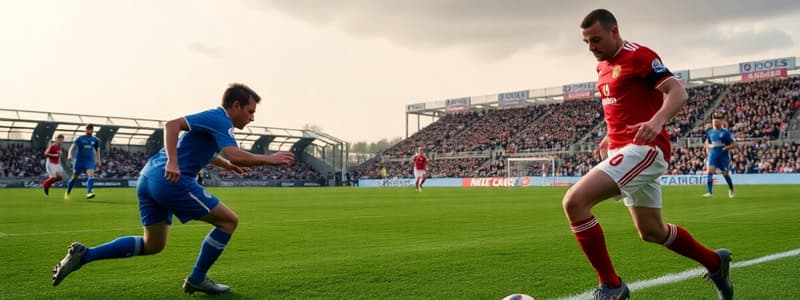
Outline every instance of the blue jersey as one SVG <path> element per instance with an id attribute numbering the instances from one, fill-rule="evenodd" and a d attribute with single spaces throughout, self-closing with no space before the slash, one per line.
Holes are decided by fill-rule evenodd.
<path id="1" fill-rule="evenodd" d="M 73 144 L 77 150 L 73 158 L 74 162 L 89 162 L 94 163 L 95 157 L 95 150 L 99 149 L 100 141 L 95 136 L 82 135 L 74 139 Z"/>
<path id="2" fill-rule="evenodd" d="M 710 150 L 710 154 L 728 154 L 728 150 L 725 150 L 724 147 L 729 145 L 733 142 L 733 138 L 731 132 L 724 128 L 717 130 L 712 128 L 708 131 L 705 139 L 709 144 Z"/>
<path id="3" fill-rule="evenodd" d="M 215 159 L 224 147 L 237 146 L 233 133 L 233 125 L 225 110 L 220 107 L 184 117 L 190 130 L 180 137 L 177 143 L 177 156 L 181 174 L 180 181 L 194 181 L 199 171 Z M 156 181 L 167 182 L 164 177 L 167 160 L 166 150 L 163 148 L 151 157 L 141 172 L 142 175 Z"/>

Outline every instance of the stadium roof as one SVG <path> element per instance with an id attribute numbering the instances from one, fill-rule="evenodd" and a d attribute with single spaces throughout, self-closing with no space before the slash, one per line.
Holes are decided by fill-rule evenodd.
<path id="1" fill-rule="evenodd" d="M 83 133 L 84 126 L 90 123 L 95 125 L 94 132 L 100 132 L 105 128 L 112 137 L 110 145 L 126 145 L 141 146 L 146 144 L 148 139 L 155 133 L 159 134 L 166 122 L 162 120 L 82 114 L 77 114 L 10 109 L 0 109 L 0 140 L 32 141 L 36 138 L 44 138 L 48 139 L 62 133 L 67 141 L 71 141 L 74 137 Z M 243 149 L 251 149 L 255 143 L 265 136 L 270 138 L 265 140 L 268 144 L 268 151 L 289 151 L 294 144 L 303 139 L 313 140 L 310 144 L 321 147 L 344 144 L 344 141 L 329 135 L 311 130 L 295 129 L 259 126 L 248 126 L 241 130 L 237 130 L 233 133 Z M 43 125 L 49 126 L 52 134 L 45 137 L 36 137 L 37 128 Z"/>

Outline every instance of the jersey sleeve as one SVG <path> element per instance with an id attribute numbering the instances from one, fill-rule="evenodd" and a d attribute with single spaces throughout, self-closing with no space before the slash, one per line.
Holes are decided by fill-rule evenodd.
<path id="1" fill-rule="evenodd" d="M 638 76 L 646 81 L 651 88 L 656 89 L 664 82 L 674 76 L 662 62 L 659 56 L 655 52 L 648 48 L 644 47 L 640 47 L 634 54 L 635 71 Z"/>
<path id="2" fill-rule="evenodd" d="M 212 135 L 219 149 L 229 146 L 238 146 L 233 136 L 233 128 L 231 122 L 226 118 L 221 116 L 213 110 L 211 110 L 187 116 L 184 118 L 188 125 L 190 131 L 195 131 L 206 132 Z"/>
<path id="3" fill-rule="evenodd" d="M 94 145 L 94 149 L 97 150 L 99 149 L 100 145 L 100 140 L 98 138 L 94 137 L 93 138 L 95 142 Z"/>

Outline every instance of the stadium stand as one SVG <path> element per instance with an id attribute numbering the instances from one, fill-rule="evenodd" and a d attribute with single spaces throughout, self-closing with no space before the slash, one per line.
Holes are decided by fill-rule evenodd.
<path id="1" fill-rule="evenodd" d="M 0 176 L 5 177 L 20 177 L 45 176 L 44 161 L 45 163 L 44 156 L 39 151 L 35 151 L 31 148 L 27 148 L 22 145 L 10 145 L 5 148 L 0 148 Z"/>
<path id="2" fill-rule="evenodd" d="M 263 180 L 315 180 L 319 175 L 311 166 L 303 162 L 297 162 L 290 166 L 261 166 L 250 169 L 247 174 L 243 176 L 223 169 L 215 168 L 210 171 L 212 172 L 217 171 L 218 176 L 223 179 L 234 179 L 239 178 Z"/>
<path id="3" fill-rule="evenodd" d="M 74 137 L 83 134 L 83 126 L 89 122 L 96 126 L 95 136 L 100 140 L 101 164 L 96 171 L 96 178 L 113 182 L 126 182 L 118 186 L 126 186 L 130 179 L 136 178 L 149 157 L 163 146 L 163 121 L 148 119 L 6 109 L 0 109 L 0 175 L 4 186 L 17 186 L 21 183 L 34 185 L 46 176 L 44 151 L 53 136 L 64 135 L 66 142 L 62 146 L 62 164 L 68 176 L 73 172 L 67 158 L 67 152 Z M 310 186 L 332 184 L 337 178 L 341 178 L 339 171 L 344 171 L 348 149 L 344 141 L 318 131 L 257 126 L 249 126 L 233 132 L 240 148 L 256 153 L 270 153 L 278 151 L 289 151 L 295 154 L 297 163 L 291 166 L 279 167 L 262 167 L 253 169 L 245 178 L 256 179 L 243 184 L 251 186 L 265 185 Z M 212 185 L 224 184 L 223 180 L 241 177 L 211 166 L 203 176 Z"/>
<path id="4" fill-rule="evenodd" d="M 417 147 L 422 147 L 428 150 L 441 148 L 442 144 L 445 140 L 450 139 L 460 133 L 484 115 L 477 112 L 469 112 L 465 113 L 460 113 L 448 114 L 406 139 L 385 151 L 383 155 L 391 157 L 402 157 L 412 155 L 415 153 Z"/>
<path id="5" fill-rule="evenodd" d="M 599 142 L 605 128 L 597 98 L 508 109 L 484 109 L 476 111 L 448 114 L 386 151 L 376 159 L 354 168 L 354 175 L 378 179 L 380 166 L 386 166 L 390 177 L 408 177 L 411 171 L 410 159 L 416 146 L 423 146 L 432 160 L 428 175 L 434 177 L 490 177 L 506 175 L 505 159 L 509 157 L 543 155 L 556 156 L 558 162 L 556 174 L 564 176 L 580 176 L 601 160 L 598 155 L 579 147 L 587 137 L 590 144 Z M 688 88 L 690 99 L 680 114 L 665 126 L 673 141 L 673 153 L 667 174 L 702 174 L 705 170 L 705 152 L 701 140 L 710 124 L 710 112 L 721 112 L 727 116 L 740 148 L 732 154 L 732 165 L 734 173 L 757 173 L 800 172 L 798 141 L 785 140 L 792 118 L 797 116 L 800 108 L 800 77 L 793 77 L 752 82 L 727 84 L 712 83 Z"/>

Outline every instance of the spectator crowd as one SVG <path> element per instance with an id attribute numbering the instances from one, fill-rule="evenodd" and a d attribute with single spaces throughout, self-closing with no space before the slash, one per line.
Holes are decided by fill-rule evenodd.
<path id="1" fill-rule="evenodd" d="M 447 114 L 435 122 L 389 149 L 374 159 L 354 168 L 353 175 L 357 178 L 381 178 L 381 168 L 386 168 L 387 177 L 409 177 L 412 172 L 411 155 L 421 146 L 431 159 L 427 174 L 432 177 L 484 177 L 505 176 L 507 171 L 506 158 L 524 152 L 558 151 L 556 176 L 581 176 L 601 160 L 596 154 L 584 152 L 571 152 L 571 146 L 585 139 L 596 142 L 603 136 L 604 129 L 600 104 L 596 98 L 517 108 L 481 110 Z M 690 100 L 679 115 L 666 125 L 666 129 L 674 140 L 681 137 L 701 138 L 710 126 L 710 118 L 702 119 L 712 110 L 723 115 L 740 146 L 732 152 L 731 166 L 734 173 L 773 173 L 800 172 L 800 156 L 797 141 L 780 142 L 786 136 L 790 121 L 800 109 L 800 77 L 731 84 L 727 86 L 716 84 L 689 88 Z M 35 150 L 15 143 L 0 147 L 0 177 L 46 177 L 44 150 Z M 97 171 L 98 178 L 135 178 L 148 158 L 144 153 L 112 148 L 103 154 L 102 164 Z M 704 147 L 689 147 L 674 143 L 668 174 L 699 174 L 704 172 L 706 155 Z M 268 166 L 252 168 L 244 178 L 266 180 L 313 180 L 319 176 L 309 165 L 299 162 L 291 166 Z M 550 170 L 540 167 L 524 171 L 532 175 L 544 175 Z M 217 168 L 217 172 L 223 179 L 243 177 Z M 66 171 L 70 171 L 69 162 L 63 162 Z M 62 161 L 66 159 L 66 149 L 63 150 Z M 715 107 L 715 101 L 723 95 Z"/>
<path id="2" fill-rule="evenodd" d="M 390 177 L 408 177 L 412 167 L 410 160 L 416 148 L 421 146 L 433 161 L 427 173 L 434 177 L 505 176 L 507 171 L 505 158 L 518 153 L 552 151 L 561 153 L 570 151 L 572 146 L 586 139 L 596 143 L 604 136 L 602 109 L 596 98 L 520 108 L 485 110 L 448 114 L 390 149 L 374 160 L 356 168 L 356 173 L 371 178 L 380 178 L 378 170 L 385 166 Z M 790 121 L 800 108 L 800 77 L 786 78 L 726 85 L 713 84 L 688 88 L 689 101 L 682 111 L 664 127 L 674 142 L 669 174 L 697 174 L 705 171 L 705 149 L 701 147 L 676 146 L 679 137 L 701 138 L 710 127 L 710 114 L 712 110 L 725 116 L 730 129 L 742 146 L 732 155 L 732 170 L 737 173 L 798 172 L 796 144 L 792 142 L 779 146 L 770 146 L 770 142 L 786 137 Z M 581 176 L 600 161 L 600 157 L 592 153 L 577 152 L 570 154 L 558 154 L 556 175 Z M 533 176 L 548 172 L 547 167 L 529 171 Z M 470 159 L 453 157 L 476 156 Z"/>
<path id="3" fill-rule="evenodd" d="M 37 150 L 18 144 L 13 144 L 0 148 L 0 177 L 46 177 L 44 150 Z M 101 165 L 96 171 L 96 177 L 110 179 L 134 178 L 138 177 L 139 173 L 149 158 L 145 153 L 137 151 L 131 152 L 118 148 L 112 148 L 101 155 Z M 222 179 L 239 178 L 270 180 L 316 180 L 318 176 L 317 172 L 310 166 L 303 162 L 297 162 L 290 166 L 262 166 L 250 169 L 247 175 L 243 176 L 218 168 L 207 168 L 206 171 L 217 172 Z M 62 151 L 62 164 L 66 172 L 71 174 L 71 162 L 66 162 L 68 148 L 64 147 Z"/>

